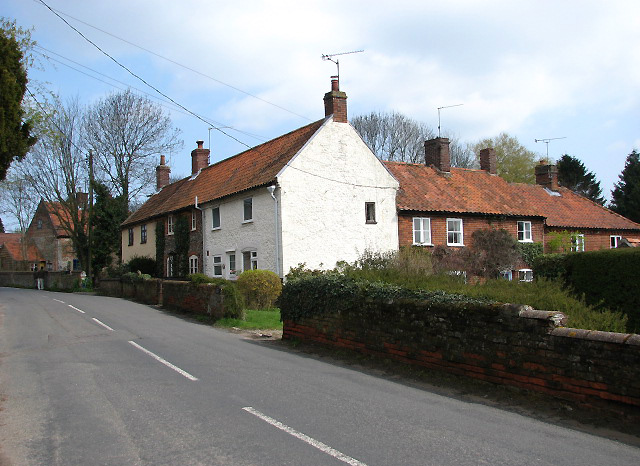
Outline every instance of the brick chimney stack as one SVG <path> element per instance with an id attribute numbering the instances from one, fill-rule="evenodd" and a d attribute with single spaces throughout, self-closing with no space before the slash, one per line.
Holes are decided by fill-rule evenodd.
<path id="1" fill-rule="evenodd" d="M 194 175 L 204 168 L 209 165 L 209 161 L 210 149 L 203 149 L 204 140 L 200 140 L 196 141 L 197 146 L 198 147 L 191 152 L 192 162 L 192 175 Z"/>
<path id="2" fill-rule="evenodd" d="M 448 138 L 439 137 L 425 141 L 425 162 L 427 166 L 433 166 L 439 171 L 445 173 L 449 173 L 451 168 L 450 157 L 450 151 L 449 146 L 450 142 Z"/>
<path id="3" fill-rule="evenodd" d="M 495 149 L 491 148 L 485 148 L 480 151 L 480 165 L 481 169 L 486 171 L 493 175 L 497 175 L 497 158 L 496 154 Z"/>
<path id="4" fill-rule="evenodd" d="M 558 173 L 557 166 L 548 164 L 541 160 L 539 165 L 535 166 L 535 170 L 536 184 L 540 185 L 553 191 L 558 191 Z"/>
<path id="5" fill-rule="evenodd" d="M 325 117 L 333 115 L 333 121 L 336 122 L 347 123 L 347 105 L 346 101 L 347 97 L 346 93 L 339 90 L 339 80 L 338 76 L 331 76 L 331 91 L 326 93 L 324 97 Z"/>
<path id="6" fill-rule="evenodd" d="M 165 156 L 161 154 L 160 159 L 160 164 L 156 168 L 157 191 L 161 190 L 164 186 L 168 185 L 170 181 L 170 174 L 171 170 L 170 167 L 165 164 Z"/>

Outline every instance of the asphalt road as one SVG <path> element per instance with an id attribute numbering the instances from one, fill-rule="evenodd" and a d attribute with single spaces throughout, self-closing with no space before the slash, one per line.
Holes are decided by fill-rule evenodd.
<path id="1" fill-rule="evenodd" d="M 182 320 L 154 308 L 114 298 L 0 288 L 0 464 L 5 465 L 394 465 L 640 465 L 640 449 L 619 442 L 543 422 L 481 404 L 470 403 L 250 341 L 224 331 Z"/>

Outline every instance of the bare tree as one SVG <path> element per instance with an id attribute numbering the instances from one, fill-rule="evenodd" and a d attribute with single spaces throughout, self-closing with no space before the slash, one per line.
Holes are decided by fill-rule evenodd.
<path id="1" fill-rule="evenodd" d="M 27 245 L 25 239 L 26 232 L 32 218 L 37 208 L 39 197 L 31 184 L 27 179 L 18 175 L 20 161 L 12 166 L 6 179 L 0 183 L 0 212 L 10 215 L 17 222 L 19 231 L 21 235 L 22 255 L 22 260 L 27 260 Z"/>
<path id="2" fill-rule="evenodd" d="M 84 123 L 84 146 L 94 151 L 97 178 L 108 186 L 115 197 L 122 196 L 131 204 L 135 203 L 137 197 L 143 194 L 151 194 L 155 185 L 155 173 L 154 169 L 158 155 L 170 153 L 182 147 L 182 140 L 178 139 L 179 130 L 172 127 L 170 119 L 164 112 L 160 106 L 128 90 L 124 92 L 114 93 L 99 101 L 86 112 Z"/>
<path id="3" fill-rule="evenodd" d="M 435 137 L 435 133 L 432 128 L 423 123 L 414 120 L 397 112 L 386 113 L 380 112 L 373 112 L 367 115 L 356 116 L 350 122 L 377 157 L 383 160 L 408 162 L 413 163 L 423 163 L 425 159 L 424 148 L 424 142 Z M 456 137 L 450 137 L 451 162 L 454 167 L 472 168 L 475 164 L 475 158 L 472 152 L 466 145 L 461 143 Z"/>
<path id="4" fill-rule="evenodd" d="M 83 193 L 88 185 L 88 166 L 86 158 L 79 145 L 82 116 L 82 111 L 76 99 L 64 104 L 58 102 L 54 108 L 46 109 L 46 117 L 43 121 L 38 143 L 32 149 L 23 163 L 18 166 L 19 176 L 28 182 L 42 200 L 51 204 L 50 211 L 57 219 L 60 225 L 70 237 L 74 250 L 84 269 L 88 271 L 88 232 L 87 225 L 88 217 L 86 199 Z"/>

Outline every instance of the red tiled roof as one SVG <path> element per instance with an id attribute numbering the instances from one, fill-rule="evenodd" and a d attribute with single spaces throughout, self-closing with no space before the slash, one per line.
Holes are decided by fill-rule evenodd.
<path id="1" fill-rule="evenodd" d="M 640 230 L 640 225 L 564 188 L 560 188 L 556 196 L 538 185 L 510 183 L 483 170 L 452 168 L 450 174 L 441 174 L 434 168 L 421 164 L 413 164 L 398 162 L 383 162 L 400 183 L 400 189 L 397 196 L 397 206 L 399 210 L 462 213 L 532 217 L 544 217 L 548 226 L 571 228 L 591 228 Z"/>
<path id="2" fill-rule="evenodd" d="M 195 179 L 186 178 L 166 186 L 159 192 L 155 194 L 141 207 L 124 221 L 122 226 L 133 224 L 167 213 L 174 212 L 194 205 L 195 197 L 198 196 L 198 202 L 202 203 L 234 194 L 250 189 L 272 183 L 280 171 L 298 152 L 323 124 L 326 119 L 322 119 L 217 163 L 204 168 Z"/>
<path id="3" fill-rule="evenodd" d="M 13 260 L 23 260 L 21 234 L 19 233 L 0 233 L 0 247 L 5 248 Z M 40 255 L 38 249 L 32 244 L 27 247 L 27 260 L 33 262 L 38 261 Z"/>

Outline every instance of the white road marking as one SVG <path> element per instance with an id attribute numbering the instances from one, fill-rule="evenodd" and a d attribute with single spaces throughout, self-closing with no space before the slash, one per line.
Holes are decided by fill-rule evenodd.
<path id="1" fill-rule="evenodd" d="M 277 428 L 303 441 L 329 455 L 341 461 L 353 466 L 367 466 L 366 464 L 344 454 L 332 448 L 327 445 L 308 436 L 258 411 L 251 407 L 244 407 L 243 410 L 250 413 Z"/>
<path id="2" fill-rule="evenodd" d="M 192 375 L 185 371 L 172 364 L 159 356 L 148 350 L 133 341 L 128 341 L 131 345 L 137 348 L 158 361 L 182 375 L 188 379 L 194 381 L 198 381 L 198 379 Z"/>
<path id="3" fill-rule="evenodd" d="M 53 298 L 53 300 L 63 304 L 65 304 L 65 302 L 57 299 Z"/>
<path id="4" fill-rule="evenodd" d="M 91 319 L 100 325 L 108 330 L 113 331 L 114 331 L 114 329 L 95 318 L 93 318 Z"/>
<path id="5" fill-rule="evenodd" d="M 83 311 L 69 304 L 68 307 L 69 307 L 83 314 L 85 314 L 85 311 Z"/>

